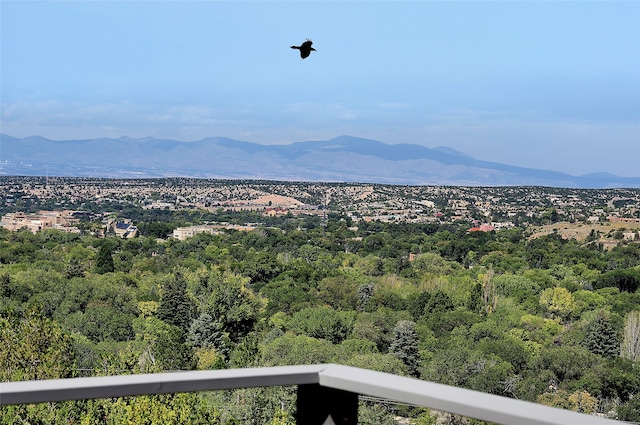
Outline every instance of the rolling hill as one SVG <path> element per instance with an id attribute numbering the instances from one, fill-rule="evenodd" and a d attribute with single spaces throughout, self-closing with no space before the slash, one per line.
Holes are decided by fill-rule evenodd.
<path id="1" fill-rule="evenodd" d="M 325 141 L 306 141 L 283 145 L 265 145 L 219 137 L 208 138 L 192 142 L 150 138 L 134 139 L 126 137 L 79 140 L 53 140 L 37 136 L 22 138 L 0 135 L 0 175 L 38 175 L 117 178 L 146 178 L 177 177 L 342 182 L 359 182 L 408 185 L 509 186 L 517 185 L 586 188 L 640 187 L 640 177 L 621 177 L 605 173 L 574 176 L 558 172 L 514 166 L 479 160 L 447 147 L 432 148 L 411 144 L 388 144 L 378 141 L 349 136 L 341 136 Z"/>

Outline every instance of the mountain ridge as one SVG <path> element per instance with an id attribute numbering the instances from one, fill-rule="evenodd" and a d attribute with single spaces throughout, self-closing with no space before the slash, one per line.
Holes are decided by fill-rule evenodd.
<path id="1" fill-rule="evenodd" d="M 640 187 L 640 177 L 621 177 L 608 173 L 598 172 L 575 176 L 560 172 L 522 167 L 476 159 L 462 152 L 443 146 L 432 148 L 414 144 L 388 144 L 380 141 L 344 135 L 327 140 L 315 140 L 296 142 L 285 145 L 265 145 L 222 137 L 209 137 L 189 142 L 149 137 L 136 139 L 128 137 L 67 140 L 54 140 L 39 136 L 19 138 L 0 133 L 0 175 L 52 175 L 82 177 L 127 178 L 189 177 L 302 181 L 351 182 L 412 185 L 490 186 L 538 186 L 584 188 Z"/>

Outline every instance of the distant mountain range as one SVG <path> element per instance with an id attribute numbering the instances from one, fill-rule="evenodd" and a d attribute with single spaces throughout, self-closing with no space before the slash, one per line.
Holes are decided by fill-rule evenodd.
<path id="1" fill-rule="evenodd" d="M 126 137 L 83 140 L 52 140 L 37 136 L 22 138 L 0 135 L 0 175 L 51 176 L 121 178 L 149 178 L 178 177 L 296 181 L 349 182 L 413 185 L 488 186 L 538 186 L 580 188 L 640 188 L 640 177 L 621 177 L 606 173 L 599 173 L 577 176 L 557 172 L 512 166 L 500 163 L 478 160 L 448 147 L 431 148 L 410 144 L 386 144 L 378 141 L 348 136 L 342 136 L 324 141 L 306 141 L 283 145 L 264 145 L 218 137 L 191 142 L 151 138 L 134 139 Z"/>

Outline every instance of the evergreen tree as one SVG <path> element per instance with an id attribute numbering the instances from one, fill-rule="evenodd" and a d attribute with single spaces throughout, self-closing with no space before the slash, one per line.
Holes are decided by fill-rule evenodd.
<path id="1" fill-rule="evenodd" d="M 584 341 L 583 342 L 584 347 L 593 353 L 604 357 L 613 358 L 619 354 L 620 341 L 617 333 L 612 325 L 610 320 L 603 311 L 600 311 L 597 318 L 587 327 Z"/>
<path id="2" fill-rule="evenodd" d="M 224 340 L 224 335 L 222 323 L 213 320 L 213 319 L 208 313 L 203 313 L 196 319 L 192 322 L 189 331 L 189 340 L 195 347 L 202 348 L 215 348 L 220 354 L 226 354 L 227 349 Z"/>
<path id="3" fill-rule="evenodd" d="M 187 283 L 185 278 L 180 271 L 176 271 L 173 278 L 164 287 L 160 304 L 157 313 L 158 318 L 171 325 L 179 327 L 185 332 L 189 331 L 190 326 L 194 309 L 194 305 L 187 293 Z"/>
<path id="4" fill-rule="evenodd" d="M 401 360 L 407 367 L 411 375 L 417 377 L 419 376 L 419 369 L 418 335 L 415 329 L 415 324 L 413 321 L 405 320 L 401 320 L 396 325 L 393 331 L 393 338 L 389 348 L 390 353 Z"/>
<path id="5" fill-rule="evenodd" d="M 412 315 L 415 320 L 419 320 L 425 313 L 425 308 L 431 298 L 431 294 L 427 292 L 420 292 L 420 293 L 409 298 L 408 303 L 408 309 Z"/>
<path id="6" fill-rule="evenodd" d="M 99 251 L 97 255 L 95 267 L 95 272 L 99 274 L 103 274 L 111 272 L 115 272 L 114 263 L 112 255 L 112 249 L 108 243 L 103 243 L 100 247 Z"/>
<path id="7" fill-rule="evenodd" d="M 197 360 L 191 345 L 187 343 L 183 330 L 176 326 L 170 326 L 167 332 L 164 332 L 159 335 L 154 348 L 154 355 L 161 368 L 166 371 L 179 370 L 192 370 L 196 368 L 197 364 Z"/>
<path id="8" fill-rule="evenodd" d="M 357 296 L 357 307 L 358 311 L 362 312 L 367 310 L 367 307 L 370 301 L 374 294 L 374 284 L 370 282 L 361 285 L 358 289 Z"/>

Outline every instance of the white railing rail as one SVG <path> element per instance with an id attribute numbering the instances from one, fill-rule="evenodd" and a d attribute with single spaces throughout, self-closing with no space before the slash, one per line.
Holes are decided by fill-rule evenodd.
<path id="1" fill-rule="evenodd" d="M 310 405 L 314 408 L 313 416 L 321 415 L 316 424 L 332 423 L 357 424 L 357 395 L 365 395 L 415 405 L 490 422 L 507 425 L 591 425 L 622 424 L 617 421 L 504 397 L 380 372 L 332 364 L 319 365 L 293 366 L 127 375 L 0 383 L 0 405 L 19 404 L 99 398 L 259 387 L 298 385 L 298 423 L 305 414 L 304 410 Z M 336 415 L 342 415 L 340 420 L 336 422 Z M 332 398 L 328 404 L 326 397 Z"/>

